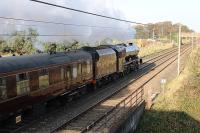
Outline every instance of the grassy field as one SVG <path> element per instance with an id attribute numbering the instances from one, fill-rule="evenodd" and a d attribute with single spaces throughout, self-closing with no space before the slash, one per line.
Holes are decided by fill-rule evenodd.
<path id="1" fill-rule="evenodd" d="M 140 51 L 139 56 L 141 57 L 149 55 L 163 50 L 168 49 L 173 47 L 173 44 L 171 43 L 164 43 L 159 41 L 155 41 L 146 39 L 132 39 L 134 40 L 120 41 L 115 40 L 113 43 L 116 44 L 124 43 L 126 44 L 130 43 L 137 44 L 138 47 L 140 47 Z"/>
<path id="2" fill-rule="evenodd" d="M 146 111 L 141 121 L 137 130 L 138 133 L 174 133 L 196 133 L 200 132 L 200 79 L 200 49 L 196 51 L 191 55 L 189 60 L 184 71 L 182 72 L 180 76 L 176 78 L 176 79 L 167 85 L 167 90 L 166 88 L 165 93 L 161 93 L 156 100 L 156 101 L 152 109 Z"/>
<path id="3" fill-rule="evenodd" d="M 139 56 L 141 57 L 149 55 L 163 50 L 168 49 L 173 47 L 173 45 L 171 44 L 159 44 L 161 43 L 157 44 L 153 45 L 154 44 L 145 47 L 141 47 L 140 50 Z"/>

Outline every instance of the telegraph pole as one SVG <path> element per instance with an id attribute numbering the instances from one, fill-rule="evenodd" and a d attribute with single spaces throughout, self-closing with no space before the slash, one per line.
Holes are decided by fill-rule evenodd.
<path id="1" fill-rule="evenodd" d="M 177 72 L 178 70 L 178 76 L 180 73 L 180 54 L 181 50 L 180 52 L 181 44 L 181 23 L 179 26 L 179 33 L 178 46 L 178 68 Z"/>
<path id="2" fill-rule="evenodd" d="M 155 29 L 153 27 L 153 36 L 152 34 L 153 42 L 153 46 L 155 43 Z"/>

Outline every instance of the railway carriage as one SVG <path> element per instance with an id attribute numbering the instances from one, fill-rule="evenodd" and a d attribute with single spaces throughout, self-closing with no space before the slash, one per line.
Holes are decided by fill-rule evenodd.
<path id="1" fill-rule="evenodd" d="M 82 51 L 74 51 L 66 53 L 48 54 L 44 54 L 25 56 L 20 56 L 0 58 L 0 118 L 3 119 L 8 116 L 21 111 L 29 106 L 32 106 L 33 104 L 43 102 L 64 94 L 77 93 L 82 88 L 86 85 L 91 83 L 93 77 L 92 64 L 92 57 L 89 53 Z"/>

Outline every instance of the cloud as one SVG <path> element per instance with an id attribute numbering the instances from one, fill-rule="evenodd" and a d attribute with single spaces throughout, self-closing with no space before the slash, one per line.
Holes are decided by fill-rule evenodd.
<path id="1" fill-rule="evenodd" d="M 29 22 L 4 20 L 0 19 L 0 23 L 1 27 L 4 27 L 0 30 L 1 34 L 3 32 L 9 33 L 17 29 L 18 30 L 22 30 L 27 28 L 29 26 L 16 25 L 12 25 L 13 23 L 15 24 L 38 25 L 32 27 L 37 29 L 40 34 L 62 35 L 65 34 L 78 35 L 82 36 L 66 37 L 45 37 L 39 38 L 46 41 L 47 40 L 53 41 L 70 40 L 74 39 L 85 42 L 93 42 L 101 40 L 105 38 L 120 39 L 130 39 L 134 35 L 134 31 L 129 23 L 121 22 L 104 18 L 83 14 L 71 11 L 40 4 L 36 3 L 26 0 L 2 0 L 0 7 L 0 16 L 20 18 L 39 20 L 52 21 L 66 23 L 81 25 L 91 25 L 107 27 L 117 27 L 115 28 L 100 28 L 82 27 L 68 26 L 48 24 L 38 23 Z M 104 15 L 118 18 L 125 19 L 123 13 L 117 9 L 114 8 L 113 0 L 75 0 L 77 1 L 71 0 L 42 0 L 44 1 L 56 4 L 78 9 L 96 13 Z M 1 23 L 11 23 L 9 24 L 3 24 Z"/>

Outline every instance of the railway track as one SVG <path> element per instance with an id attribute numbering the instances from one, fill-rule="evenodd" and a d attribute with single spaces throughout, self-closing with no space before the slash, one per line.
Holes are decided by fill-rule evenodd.
<path id="1" fill-rule="evenodd" d="M 101 132 L 104 130 L 100 128 L 95 128 L 95 126 L 99 125 L 100 127 L 106 123 L 108 124 L 106 120 L 103 119 L 108 117 L 105 117 L 112 112 L 116 107 L 120 105 L 121 101 L 122 101 L 128 97 L 130 93 L 134 92 L 138 89 L 139 89 L 151 79 L 157 75 L 163 70 L 176 60 L 176 56 L 177 54 L 176 53 L 166 58 L 165 56 L 164 60 L 159 63 L 152 69 L 154 70 L 159 67 L 161 67 L 162 68 L 155 71 L 148 71 L 145 76 L 143 75 L 134 80 L 134 86 L 131 81 L 128 85 L 127 85 L 122 88 L 121 87 L 122 91 L 118 91 L 114 93 L 110 96 L 96 104 L 97 105 L 92 106 L 88 109 L 67 122 L 63 125 L 55 129 L 53 132 L 66 132 L 64 133 L 87 132 L 91 131 L 94 132 Z M 186 50 L 182 50 L 182 54 L 183 54 L 189 50 L 187 48 Z M 102 122 L 104 124 L 98 124 Z M 150 77 L 149 79 L 149 75 L 151 75 Z"/>
<path id="2" fill-rule="evenodd" d="M 141 58 L 145 59 L 143 60 L 149 59 L 157 55 L 170 51 L 177 48 L 178 47 L 174 46 L 173 47 L 159 51 L 145 56 L 141 56 Z"/>
<path id="3" fill-rule="evenodd" d="M 90 107 L 83 107 L 82 110 L 80 110 L 75 113 L 69 114 L 69 113 L 65 116 L 65 120 L 64 121 L 68 121 L 68 122 L 74 118 L 75 120 L 76 116 L 79 116 L 83 111 L 83 109 L 86 109 Z M 156 62 L 158 62 L 159 58 L 161 60 L 162 58 L 166 56 L 166 52 L 165 54 L 157 56 L 157 58 L 155 58 L 148 62 L 151 62 L 149 65 L 145 63 L 145 65 L 141 67 L 141 69 L 145 69 L 146 67 L 146 69 L 151 66 L 151 63 Z M 54 131 L 52 127 L 49 127 L 45 128 L 41 127 L 40 129 L 42 129 L 39 131 L 43 132 L 47 131 L 48 132 Z M 119 83 L 122 85 L 118 85 L 120 89 L 121 88 L 123 87 L 121 86 L 124 86 L 128 84 L 128 83 L 123 81 Z M 56 124 L 60 125 L 57 123 L 62 123 L 63 121 L 61 122 L 62 121 L 54 123 L 55 128 L 57 126 Z M 108 95 L 106 97 L 112 96 L 110 95 L 114 92 L 113 91 L 109 94 L 108 92 Z M 168 52 L 167 51 L 168 55 L 172 55 L 170 54 L 174 52 L 172 52 Z M 119 89 L 115 89 L 115 90 L 117 94 L 117 91 L 121 90 Z M 105 98 L 103 98 L 98 100 L 99 102 L 103 99 Z M 94 106 L 95 104 L 93 105 L 92 103 L 91 106 Z M 73 115 L 75 114 L 77 113 L 77 115 Z M 95 98 L 94 96 L 93 98 Z M 59 115 L 58 113 L 57 115 Z M 28 131 L 30 131 L 29 129 Z"/>
<path id="4" fill-rule="evenodd" d="M 116 128 L 115 124 L 117 124 L 117 121 L 121 121 L 125 120 L 131 112 L 137 109 L 138 105 L 139 106 L 146 101 L 143 99 L 148 100 L 146 96 L 148 96 L 149 95 L 144 96 L 145 89 L 149 89 L 145 87 L 149 82 L 164 70 L 177 60 L 177 58 L 171 58 L 172 60 L 167 62 L 166 65 L 162 66 L 161 69 L 153 70 L 151 73 L 151 77 L 148 77 L 148 75 L 146 75 L 140 80 L 136 80 L 134 84 L 130 85 L 129 87 L 135 89 L 131 94 L 128 94 L 128 96 L 110 109 L 105 115 L 95 121 L 84 130 L 80 132 L 98 132 L 98 133 L 102 132 L 106 129 L 112 129 L 112 127 Z M 186 50 L 181 54 L 181 58 L 184 58 L 184 60 L 186 55 L 191 51 Z M 181 71 L 184 67 L 185 66 L 181 66 Z M 150 95 L 151 100 L 153 100 L 152 97 L 152 95 Z M 181 64 L 184 65 L 184 64 L 185 63 Z M 145 91 L 148 92 L 148 90 Z"/>
<path id="5" fill-rule="evenodd" d="M 70 112 L 69 110 L 63 107 L 62 109 L 59 109 L 55 111 L 51 112 L 44 117 L 42 117 L 38 120 L 30 119 L 31 123 L 29 122 L 31 124 L 25 124 L 25 126 L 19 126 L 19 128 L 15 129 L 14 129 L 10 132 L 35 132 L 39 131 L 44 132 L 50 132 L 55 131 L 56 127 L 60 127 L 60 125 L 62 125 L 71 119 L 73 119 L 78 114 L 83 113 L 80 111 L 89 107 L 85 107 L 79 110 L 76 111 L 78 112 L 71 111 L 74 113 L 67 113 L 65 112 Z M 152 63 L 156 62 L 162 59 L 164 56 L 169 55 L 177 51 L 177 48 L 173 48 L 169 50 L 167 50 L 161 55 L 154 56 L 153 58 L 145 61 L 144 65 L 141 66 L 140 70 L 146 69 L 152 65 Z M 54 121 L 55 117 L 54 115 L 60 115 L 62 116 L 63 114 L 67 114 L 62 117 L 67 118 L 64 120 L 60 120 L 63 122 L 54 122 L 54 123 L 52 126 L 51 124 L 48 126 L 44 126 L 44 129 L 42 130 L 43 127 L 42 126 L 49 122 L 47 121 Z M 89 102 L 87 103 L 91 106 L 97 103 Z M 91 95 L 89 99 L 87 95 L 87 99 L 90 100 L 95 98 Z M 39 127 L 39 129 L 37 125 L 39 125 L 37 124 L 41 125 L 41 130 L 40 129 L 40 125 Z M 120 83 L 124 82 L 125 78 L 123 81 L 122 79 Z M 104 91 L 104 89 L 103 89 L 98 92 L 100 92 Z M 123 85 L 127 84 L 125 81 L 125 83 L 121 85 Z M 101 101 L 101 99 L 100 99 L 97 101 Z M 35 125 L 36 126 L 31 126 L 31 125 Z M 110 95 L 109 92 L 108 95 Z M 107 88 L 106 86 L 105 89 Z M 70 106 L 71 107 L 74 105 Z M 68 117 L 71 116 L 70 118 Z M 140 73 L 139 71 L 138 73 Z M 83 103 L 85 103 L 84 101 Z M 72 103 L 73 105 L 73 102 Z M 37 130 L 38 129 L 40 130 Z"/>

